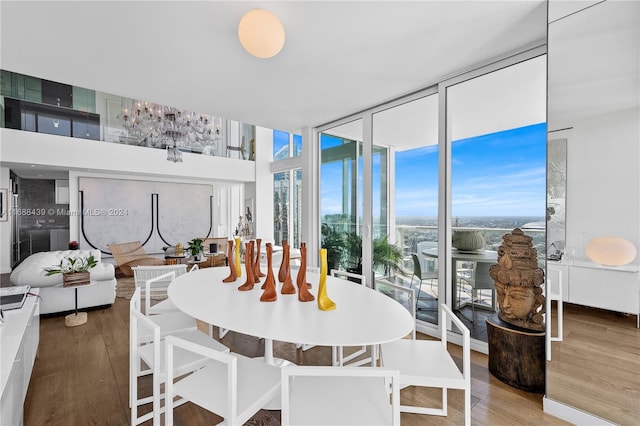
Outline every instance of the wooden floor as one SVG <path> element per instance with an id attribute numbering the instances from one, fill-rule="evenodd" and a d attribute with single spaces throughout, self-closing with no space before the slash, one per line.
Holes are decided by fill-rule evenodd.
<path id="1" fill-rule="evenodd" d="M 586 411 L 615 423 L 623 425 L 640 425 L 640 330 L 636 326 L 636 316 L 564 303 L 564 340 L 560 342 L 552 342 L 552 359 L 547 364 L 547 394 L 549 398 Z"/>
<path id="2" fill-rule="evenodd" d="M 90 311 L 87 324 L 72 328 L 64 327 L 64 316 L 41 317 L 39 354 L 35 364 L 25 403 L 25 425 L 83 425 L 129 425 L 130 413 L 128 406 L 128 346 L 129 300 L 118 298 L 112 307 Z M 474 353 L 472 357 L 472 424 L 480 425 L 562 425 L 566 423 L 542 412 L 542 395 L 524 392 L 513 388 L 499 381 L 488 372 L 486 355 Z M 453 390 L 449 394 L 449 414 L 447 418 L 402 413 L 402 425 L 447 424 L 464 424 L 462 392 Z M 300 364 L 315 365 L 328 365 L 330 360 L 330 348 L 317 347 L 304 352 L 297 350 L 293 344 L 274 342 L 274 355 Z M 176 409 L 175 424 L 180 425 L 196 425 L 215 424 L 222 419 L 188 403 Z M 263 340 L 231 332 L 221 340 L 235 351 L 251 356 L 263 355 Z M 258 425 L 279 425 L 280 412 L 263 410 L 248 423 Z M 403 391 L 403 400 L 429 401 L 438 394 L 425 389 L 409 388 Z M 139 379 L 142 392 L 150 392 L 150 379 Z M 459 354 L 459 348 L 453 345 L 452 350 Z"/>

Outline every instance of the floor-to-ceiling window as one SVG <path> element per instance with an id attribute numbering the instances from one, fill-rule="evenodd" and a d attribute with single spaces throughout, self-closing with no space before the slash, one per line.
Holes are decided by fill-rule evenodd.
<path id="1" fill-rule="evenodd" d="M 450 293 L 452 307 L 472 332 L 475 339 L 487 342 L 485 319 L 497 311 L 497 295 L 488 270 L 491 264 L 497 263 L 497 251 L 502 242 L 503 235 L 518 227 L 531 237 L 542 261 L 545 251 L 545 237 L 544 226 L 546 203 L 546 112 L 545 79 L 546 57 L 540 56 L 492 72 L 469 76 L 447 87 L 447 137 L 450 144 L 450 188 L 451 200 L 450 215 L 452 234 Z"/>
<path id="2" fill-rule="evenodd" d="M 320 206 L 321 228 L 321 246 L 327 249 L 327 256 L 330 269 L 341 269 L 360 274 L 362 273 L 362 216 L 363 212 L 362 187 L 362 120 L 355 120 L 327 130 L 321 133 L 319 138 L 320 150 Z"/>
<path id="3" fill-rule="evenodd" d="M 280 171 L 273 173 L 273 199 L 274 233 L 273 238 L 276 244 L 280 244 L 284 239 L 294 248 L 299 247 L 301 241 L 302 211 L 302 171 L 298 163 L 287 163 L 288 159 L 295 158 L 299 159 L 302 151 L 302 136 L 277 130 L 273 130 L 273 157 L 275 162 L 282 160 L 281 163 L 286 163 Z"/>
<path id="4" fill-rule="evenodd" d="M 437 257 L 429 257 L 422 252 L 428 248 L 437 251 L 438 230 L 438 94 L 432 89 L 373 113 L 373 132 L 374 154 L 377 146 L 384 146 L 389 158 L 389 162 L 384 179 L 377 181 L 374 169 L 373 199 L 380 182 L 384 181 L 389 192 L 388 221 L 376 228 L 378 234 L 374 238 L 388 235 L 389 242 L 394 244 L 402 252 L 402 259 L 391 275 L 378 270 L 375 278 L 377 287 L 399 299 L 403 294 L 394 291 L 385 283 L 394 283 L 416 289 L 418 319 L 437 324 L 438 300 Z M 374 156 L 374 168 L 377 163 Z"/>

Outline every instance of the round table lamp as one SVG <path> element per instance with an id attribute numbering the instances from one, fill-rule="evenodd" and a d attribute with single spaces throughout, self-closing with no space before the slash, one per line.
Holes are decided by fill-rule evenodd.
<path id="1" fill-rule="evenodd" d="M 635 246 L 630 242 L 624 239 L 615 237 L 600 237 L 590 240 L 586 247 L 586 254 L 591 260 L 599 264 L 609 266 L 620 266 L 628 264 L 634 260 L 637 252 Z"/>

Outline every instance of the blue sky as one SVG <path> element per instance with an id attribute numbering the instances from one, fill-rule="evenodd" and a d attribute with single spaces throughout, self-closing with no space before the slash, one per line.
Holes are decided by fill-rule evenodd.
<path id="1" fill-rule="evenodd" d="M 544 217 L 546 200 L 546 123 L 540 124 L 454 141 L 452 145 L 452 216 L 535 216 Z M 430 146 L 396 153 L 396 197 L 395 202 L 396 216 L 437 216 L 438 182 L 438 146 Z M 341 212 L 341 167 L 337 164 L 324 166 L 321 187 L 322 215 Z M 374 185 L 374 202 L 379 199 L 379 194 Z"/>

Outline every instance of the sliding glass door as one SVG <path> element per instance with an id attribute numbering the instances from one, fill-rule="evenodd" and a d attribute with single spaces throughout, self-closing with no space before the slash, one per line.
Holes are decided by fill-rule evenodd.
<path id="1" fill-rule="evenodd" d="M 376 287 L 395 297 L 402 298 L 402 293 L 396 293 L 388 283 L 401 285 L 415 289 L 417 300 L 417 319 L 435 324 L 438 323 L 438 211 L 438 94 L 432 90 L 388 106 L 373 114 L 373 119 L 374 168 L 377 163 L 376 150 L 385 150 L 388 161 L 384 179 L 376 179 L 375 168 L 373 181 L 374 199 L 379 184 L 379 193 L 388 190 L 387 222 L 374 233 L 374 264 L 376 253 L 392 253 L 393 247 L 385 247 L 385 241 L 396 247 L 402 256 L 394 267 L 375 268 Z M 380 217 L 384 217 L 382 205 L 373 204 L 380 209 Z M 402 304 L 407 302 L 399 299 Z"/>
<path id="2" fill-rule="evenodd" d="M 546 56 L 541 56 L 490 72 L 464 79 L 447 87 L 447 137 L 450 144 L 451 160 L 450 177 L 452 246 L 451 251 L 452 270 L 450 283 L 451 307 L 472 332 L 472 338 L 487 342 L 485 319 L 497 313 L 497 296 L 492 279 L 488 272 L 490 265 L 497 263 L 497 251 L 502 242 L 503 235 L 518 227 L 531 237 L 543 264 L 545 248 L 546 164 L 546 98 L 545 94 Z"/>

